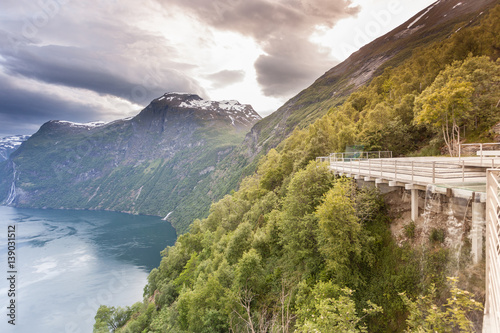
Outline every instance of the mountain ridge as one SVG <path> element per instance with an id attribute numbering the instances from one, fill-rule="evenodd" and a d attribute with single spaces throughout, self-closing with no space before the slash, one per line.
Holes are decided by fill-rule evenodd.
<path id="1" fill-rule="evenodd" d="M 373 69 L 382 73 L 349 96 L 342 105 L 323 110 L 325 114 L 312 123 L 311 108 L 296 109 L 290 104 L 281 112 L 307 127 L 294 126 L 292 133 L 273 149 L 273 135 L 286 132 L 286 127 L 276 128 L 267 118 L 254 126 L 243 144 L 226 157 L 212 175 L 221 175 L 226 179 L 206 178 L 203 182 L 228 183 L 239 176 L 231 170 L 243 169 L 253 174 L 240 182 L 239 189 L 211 205 L 207 218 L 194 221 L 189 232 L 178 238 L 175 245 L 165 249 L 160 266 L 150 272 L 142 301 L 120 311 L 103 305 L 97 312 L 94 327 L 96 331 L 124 317 L 116 332 L 142 331 L 175 332 L 235 332 L 272 330 L 302 332 L 320 331 L 385 332 L 422 331 L 430 327 L 458 332 L 465 327 L 472 331 L 481 331 L 485 290 L 484 262 L 474 263 L 470 239 L 472 219 L 467 200 L 454 201 L 443 197 L 436 201 L 439 209 L 428 203 L 436 198 L 425 195 L 425 213 L 417 219 L 411 217 L 410 190 L 389 186 L 362 186 L 353 179 L 332 174 L 327 163 L 315 159 L 353 145 L 362 146 L 367 150 L 390 150 L 397 154 L 424 156 L 442 154 L 447 128 L 459 127 L 460 140 L 482 140 L 472 142 L 490 142 L 500 120 L 498 101 L 500 97 L 500 3 L 475 26 L 469 17 L 481 17 L 479 12 L 461 18 L 461 23 L 436 32 L 441 37 L 455 31 L 451 37 L 416 41 L 411 55 L 394 55 L 392 65 L 407 57 L 399 66 Z M 303 97 L 317 108 L 328 108 L 319 97 L 330 98 L 315 86 L 291 101 L 297 104 Z M 438 7 L 440 2 L 407 21 L 405 28 L 412 28 Z M 446 8 L 460 8 L 457 1 L 445 3 Z M 456 308 L 468 315 L 455 319 Z M 279 115 L 275 117 L 283 125 L 288 122 Z M 464 296 L 457 304 L 457 294 Z"/>
<path id="2" fill-rule="evenodd" d="M 243 105 L 236 101 L 206 102 L 197 95 L 168 93 L 154 100 L 136 116 L 105 123 L 95 122 L 83 124 L 57 120 L 48 121 L 2 165 L 0 189 L 4 202 L 10 197 L 8 204 L 20 207 L 111 210 L 137 214 L 165 216 L 170 212 L 175 212 L 179 201 L 196 187 L 197 183 L 212 172 L 218 162 L 240 143 L 252 124 L 261 118 L 250 105 Z M 15 198 L 9 195 L 15 191 Z"/>
<path id="3" fill-rule="evenodd" d="M 394 66 L 408 58 L 415 47 L 420 47 L 432 41 L 445 39 L 462 27 L 477 24 L 484 11 L 493 6 L 498 1 L 492 0 L 467 1 L 463 0 L 439 0 L 421 11 L 393 30 L 362 47 L 344 61 L 330 69 L 310 86 L 292 98 L 276 111 L 254 126 L 258 128 L 279 128 L 261 136 L 258 144 L 270 146 L 276 146 L 282 139 L 290 134 L 296 126 L 303 128 L 333 107 L 341 104 L 348 95 L 358 88 L 370 82 L 372 78 L 382 73 L 384 69 L 390 66 Z M 416 24 L 420 21 L 428 24 L 407 27 L 412 23 Z M 310 91 L 315 91 L 314 97 L 309 95 Z M 421 17 L 424 13 L 429 16 Z M 452 12 L 448 10 L 455 7 Z"/>

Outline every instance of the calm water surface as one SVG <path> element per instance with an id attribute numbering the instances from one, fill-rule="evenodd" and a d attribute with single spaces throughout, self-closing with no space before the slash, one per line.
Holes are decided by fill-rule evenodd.
<path id="1" fill-rule="evenodd" d="M 160 252 L 168 245 L 173 245 L 176 239 L 176 233 L 170 224 L 157 217 L 139 216 L 108 212 L 71 211 L 20 209 L 0 206 L 0 271 L 3 271 L 0 288 L 0 332 L 34 332 L 38 333 L 71 332 L 92 332 L 95 313 L 100 304 L 111 306 L 126 306 L 142 300 L 142 293 L 150 270 L 160 264 Z M 8 325 L 7 307 L 11 299 L 8 295 L 7 231 L 9 225 L 16 225 L 16 326 Z"/>

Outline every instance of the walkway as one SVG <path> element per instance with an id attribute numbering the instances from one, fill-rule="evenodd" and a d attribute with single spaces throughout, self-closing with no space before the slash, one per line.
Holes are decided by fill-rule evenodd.
<path id="1" fill-rule="evenodd" d="M 356 155 L 334 154 L 327 157 L 319 157 L 318 160 L 329 162 L 331 170 L 338 174 L 368 181 L 373 181 L 377 184 L 386 183 L 392 186 L 402 186 L 409 190 L 411 189 L 426 190 L 429 185 L 433 186 L 433 191 L 439 193 L 449 193 L 450 189 L 455 192 L 454 196 L 470 198 L 474 192 L 481 196 L 481 201 L 485 203 L 486 181 L 486 169 L 500 167 L 500 157 L 416 157 L 394 158 L 378 158 L 380 152 L 363 152 Z"/>

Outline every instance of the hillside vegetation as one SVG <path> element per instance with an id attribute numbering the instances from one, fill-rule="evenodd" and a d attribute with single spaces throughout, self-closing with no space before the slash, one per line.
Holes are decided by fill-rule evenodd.
<path id="1" fill-rule="evenodd" d="M 262 120 L 254 111 L 228 113 L 230 109 L 213 112 L 201 109 L 197 111 L 195 106 L 209 105 L 197 96 L 188 94 L 168 94 L 155 100 L 137 117 L 90 128 L 73 126 L 65 122 L 48 122 L 8 159 L 0 164 L 0 201 L 8 205 L 37 208 L 109 210 L 138 214 L 167 216 L 179 234 L 185 233 L 194 219 L 207 217 L 210 205 L 237 188 L 242 179 L 256 171 L 260 158 L 274 148 L 283 154 L 290 154 L 279 144 L 297 130 L 316 131 L 300 159 L 306 160 L 335 151 L 342 151 L 346 145 L 358 144 L 370 149 L 388 149 L 397 154 L 437 154 L 443 146 L 450 155 L 456 153 L 456 143 L 465 137 L 472 141 L 489 140 L 488 130 L 497 120 L 498 88 L 497 62 L 498 52 L 498 23 L 493 19 L 483 20 L 496 0 L 458 1 L 460 0 L 437 1 L 423 17 L 421 12 L 406 23 L 367 45 L 330 70 L 271 115 Z M 323 131 L 331 131 L 336 134 L 324 140 Z M 238 125 L 237 114 L 249 120 Z M 200 119 L 201 113 L 210 118 Z"/>
<path id="2" fill-rule="evenodd" d="M 456 265 L 450 258 L 450 250 L 442 244 L 442 237 L 432 234 L 428 242 L 421 246 L 412 243 L 412 229 L 407 229 L 408 240 L 398 247 L 389 230 L 390 221 L 382 196 L 375 190 L 359 189 L 348 179 L 334 177 L 325 165 L 314 161 L 315 157 L 344 149 L 346 145 L 363 144 L 369 149 L 393 150 L 397 154 L 440 152 L 453 138 L 455 127 L 469 140 L 489 140 L 489 128 L 500 120 L 498 105 L 500 98 L 500 4 L 483 17 L 481 24 L 462 29 L 446 40 L 418 49 L 399 66 L 386 69 L 367 86 L 350 95 L 344 104 L 330 109 L 328 113 L 307 128 L 294 130 L 293 134 L 260 160 L 256 173 L 246 178 L 237 191 L 211 206 L 209 216 L 192 224 L 190 232 L 179 237 L 175 246 L 166 249 L 159 267 L 150 273 L 142 302 L 126 308 L 101 307 L 97 313 L 94 332 L 307 332 L 382 332 L 391 331 L 448 332 L 481 330 L 481 264 L 470 269 L 467 252 Z M 461 272 L 459 281 L 446 278 Z"/>

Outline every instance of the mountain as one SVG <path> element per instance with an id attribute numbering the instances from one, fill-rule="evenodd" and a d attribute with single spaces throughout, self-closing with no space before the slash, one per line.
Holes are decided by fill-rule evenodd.
<path id="1" fill-rule="evenodd" d="M 94 331 L 105 331 L 113 326 L 114 332 L 265 332 L 270 331 L 297 332 L 395 332 L 424 331 L 427 327 L 458 332 L 464 327 L 481 333 L 485 290 L 484 263 L 474 264 L 471 259 L 470 231 L 471 217 L 465 200 L 461 209 L 451 200 L 449 209 L 431 209 L 432 196 L 425 196 L 425 214 L 414 221 L 410 217 L 409 191 L 394 188 L 392 193 L 358 185 L 348 178 L 334 176 L 328 166 L 314 158 L 360 143 L 368 149 L 394 150 L 398 154 L 438 154 L 445 144 L 442 131 L 458 125 L 462 139 L 490 143 L 500 123 L 500 3 L 492 9 L 493 2 L 438 1 L 383 38 L 369 45 L 329 72 L 271 116 L 257 123 L 239 147 L 232 151 L 195 190 L 201 193 L 209 189 L 221 190 L 244 173 L 253 173 L 239 184 L 238 190 L 211 205 L 208 218 L 194 221 L 191 230 L 164 251 L 161 263 L 149 275 L 142 302 L 120 309 L 101 306 L 97 312 Z M 455 318 L 456 309 L 468 315 Z M 399 40 L 410 33 L 413 38 Z M 379 63 L 370 62 L 379 56 Z M 414 47 L 407 50 L 405 43 Z"/>
<path id="2" fill-rule="evenodd" d="M 235 101 L 206 101 L 196 95 L 189 94 L 167 93 L 153 101 L 135 117 L 106 123 L 101 122 L 82 124 L 56 120 L 47 122 L 32 136 L 6 161 L 0 165 L 0 191 L 3 203 L 20 207 L 111 210 L 139 214 L 165 216 L 171 212 L 175 216 L 179 202 L 193 191 L 199 182 L 215 170 L 216 165 L 240 143 L 253 124 L 261 118 L 250 105 L 243 105 Z M 192 214 L 201 214 L 194 206 Z"/>
<path id="3" fill-rule="evenodd" d="M 0 162 L 8 159 L 11 153 L 12 153 L 25 141 L 30 137 L 27 135 L 14 135 L 16 136 L 11 136 L 0 138 Z"/>

